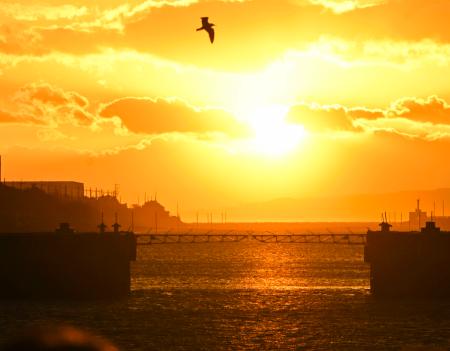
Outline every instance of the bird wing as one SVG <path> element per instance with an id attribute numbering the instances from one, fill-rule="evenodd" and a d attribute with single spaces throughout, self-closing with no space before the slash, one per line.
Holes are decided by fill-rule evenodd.
<path id="1" fill-rule="evenodd" d="M 214 29 L 211 27 L 210 26 L 207 30 L 207 32 L 208 32 L 211 43 L 215 42 L 214 41 L 214 34 L 215 36 Z"/>
<path id="2" fill-rule="evenodd" d="M 204 27 L 208 25 L 208 17 L 201 17 L 202 22 L 202 26 L 204 26 Z"/>

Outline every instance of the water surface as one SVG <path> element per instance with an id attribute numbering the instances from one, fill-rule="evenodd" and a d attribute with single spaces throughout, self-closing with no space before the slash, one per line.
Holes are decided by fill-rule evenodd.
<path id="1" fill-rule="evenodd" d="M 35 323 L 67 323 L 89 329 L 106 336 L 125 350 L 251 350 L 272 349 L 291 350 L 301 349 L 322 350 L 393 350 L 424 346 L 430 349 L 450 346 L 450 303 L 446 301 L 432 301 L 376 300 L 369 293 L 369 267 L 363 263 L 363 252 L 360 246 L 319 245 L 315 244 L 260 244 L 252 242 L 236 243 L 182 244 L 140 247 L 137 262 L 132 263 L 132 293 L 129 298 L 116 301 L 88 302 L 36 302 L 0 301 L 0 328 L 3 340 L 27 325 Z"/>

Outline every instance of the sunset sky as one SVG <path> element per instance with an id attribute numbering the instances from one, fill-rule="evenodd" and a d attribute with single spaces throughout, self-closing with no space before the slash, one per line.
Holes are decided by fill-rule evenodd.
<path id="1" fill-rule="evenodd" d="M 446 0 L 196 0 L 2 0 L 0 8 L 0 151 L 3 161 L 2 177 L 8 180 L 76 180 L 93 187 L 112 189 L 119 183 L 122 200 L 131 204 L 157 193 L 158 200 L 175 213 L 177 204 L 187 220 L 197 212 L 274 199 L 450 187 L 450 1 Z M 206 32 L 196 32 L 202 16 L 208 16 L 216 30 L 216 41 L 211 45 Z"/>

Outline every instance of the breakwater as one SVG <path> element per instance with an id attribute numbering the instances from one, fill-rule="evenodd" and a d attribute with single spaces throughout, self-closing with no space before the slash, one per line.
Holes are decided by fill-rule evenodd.
<path id="1" fill-rule="evenodd" d="M 48 233 L 6 233 L 0 234 L 0 298 L 73 298 L 77 299 L 112 298 L 127 296 L 130 292 L 130 261 L 136 260 L 136 241 L 133 233 L 78 233 L 50 232 Z"/>

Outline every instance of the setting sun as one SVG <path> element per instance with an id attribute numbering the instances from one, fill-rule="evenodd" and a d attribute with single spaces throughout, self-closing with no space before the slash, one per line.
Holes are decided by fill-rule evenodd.
<path id="1" fill-rule="evenodd" d="M 0 300 L 0 350 L 22 350 L 29 343 L 16 332 L 63 321 L 93 332 L 102 331 L 121 350 L 413 350 L 450 349 L 450 111 L 450 0 L 0 0 Z M 17 333 L 19 347 L 2 344 Z M 116 351 L 95 338 L 92 347 Z M 446 298 L 427 304 L 426 295 Z M 61 340 L 52 332 L 41 341 Z"/>
<path id="2" fill-rule="evenodd" d="M 326 196 L 447 187 L 449 170 L 445 160 L 450 136 L 449 41 L 447 22 L 450 6 L 446 1 L 366 0 L 147 1 L 127 0 L 17 1 L 4 0 L 0 8 L 2 26 L 0 30 L 0 152 L 4 161 L 1 177 L 7 179 L 74 180 L 93 188 L 110 188 L 119 183 L 121 200 L 132 205 L 147 192 L 158 192 L 158 199 L 174 212 L 178 201 L 183 203 L 183 214 L 192 221 L 198 208 L 232 207 L 245 202 L 263 202 L 282 197 Z M 203 25 L 200 16 L 208 16 L 214 30 L 213 43 L 206 30 L 195 31 Z M 387 173 L 365 163 L 369 160 L 381 160 L 390 167 Z M 438 170 L 430 178 L 419 171 L 425 168 Z M 269 167 L 273 168 L 270 178 L 261 179 Z M 226 176 L 231 168 L 238 177 Z M 423 160 L 427 164 L 419 166 L 415 160 Z"/>
<path id="3" fill-rule="evenodd" d="M 252 133 L 252 137 L 242 142 L 243 151 L 274 157 L 284 156 L 299 146 L 307 138 L 307 133 L 302 125 L 295 125 L 286 123 L 286 117 L 289 107 L 278 105 L 269 105 L 256 108 L 243 109 L 240 114 L 248 123 L 251 127 Z"/>

